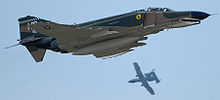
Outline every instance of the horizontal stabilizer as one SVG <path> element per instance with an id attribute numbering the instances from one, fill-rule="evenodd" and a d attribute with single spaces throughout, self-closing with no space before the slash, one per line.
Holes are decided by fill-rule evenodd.
<path id="1" fill-rule="evenodd" d="M 46 51 L 46 49 L 37 48 L 36 46 L 26 46 L 26 47 L 31 54 L 35 61 L 37 62 L 41 62 L 42 61 Z"/>

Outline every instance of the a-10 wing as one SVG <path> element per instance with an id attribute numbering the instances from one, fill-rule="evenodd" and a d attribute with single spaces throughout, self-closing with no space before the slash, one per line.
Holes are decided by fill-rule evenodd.
<path id="1" fill-rule="evenodd" d="M 153 96 L 155 94 L 153 89 L 152 89 L 148 83 L 149 82 L 144 81 L 140 81 L 142 82 L 142 86 L 144 86 Z"/>
<path id="2" fill-rule="evenodd" d="M 138 64 L 135 62 L 134 64 L 133 62 L 137 75 L 137 76 L 139 79 L 140 80 L 144 80 L 144 76 Z"/>
<path id="3" fill-rule="evenodd" d="M 153 96 L 155 94 L 154 91 L 150 86 L 146 80 L 138 64 L 137 63 L 133 63 L 137 74 L 137 76 L 142 83 L 142 87 L 143 85 Z"/>

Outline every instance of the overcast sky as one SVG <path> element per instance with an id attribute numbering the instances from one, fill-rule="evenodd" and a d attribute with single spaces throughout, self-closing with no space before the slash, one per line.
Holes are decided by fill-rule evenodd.
<path id="1" fill-rule="evenodd" d="M 2 48 L 16 43 L 16 40 L 19 39 L 19 31 L 17 19 L 22 16 L 31 15 L 51 20 L 60 23 L 68 24 L 79 23 L 110 16 L 124 13 L 139 9 L 150 7 L 167 7 L 179 11 L 193 10 L 194 11 L 203 11 L 211 14 L 216 13 L 220 14 L 220 0 L 56 0 L 0 0 L 0 13 L 1 11 L 0 23 L 1 30 L 0 43 L 0 100 L 220 100 L 220 77 L 220 47 L 219 45 L 220 41 L 219 37 L 220 15 L 210 17 L 204 21 L 199 25 L 183 28 L 170 30 L 166 30 L 155 35 L 150 35 L 148 40 L 144 41 L 149 45 L 138 48 L 132 52 L 116 58 L 104 60 L 98 59 L 91 55 L 87 56 L 76 56 L 69 54 L 62 54 L 50 51 L 47 51 L 43 62 L 39 63 L 35 63 L 31 56 L 25 47 L 20 46 L 6 50 Z M 163 81 L 159 84 L 150 83 L 157 95 L 152 96 L 139 84 L 130 84 L 126 82 L 135 77 L 135 71 L 132 64 L 134 62 L 138 62 L 144 72 L 148 72 L 155 68 L 158 75 Z"/>

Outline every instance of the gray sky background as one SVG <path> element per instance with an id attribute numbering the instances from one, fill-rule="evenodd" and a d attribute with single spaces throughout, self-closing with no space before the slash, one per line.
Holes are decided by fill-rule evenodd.
<path id="1" fill-rule="evenodd" d="M 124 13 L 139 9 L 146 8 L 150 6 L 155 7 L 168 7 L 179 11 L 183 10 L 204 11 L 210 13 L 216 13 L 220 14 L 220 0 L 107 0 L 44 0 L 0 0 L 0 10 L 1 14 L 0 23 L 1 30 L 0 43 L 0 100 L 147 100 L 220 100 L 220 85 L 220 45 L 219 47 L 220 38 L 219 30 L 220 22 L 219 15 L 211 17 L 202 22 L 202 24 L 190 27 L 165 31 L 155 35 L 150 35 L 148 40 L 144 41 L 149 44 L 147 46 L 138 48 L 133 52 L 111 59 L 104 60 L 98 59 L 91 55 L 87 56 L 74 56 L 70 54 L 60 54 L 48 50 L 42 63 L 35 63 L 28 51 L 22 46 L 17 47 L 6 50 L 1 49 L 12 44 L 15 44 L 17 39 L 19 39 L 19 31 L 17 19 L 28 14 L 51 20 L 60 23 L 71 24 L 84 22 L 96 19 Z M 139 84 L 128 84 L 127 81 L 135 77 L 135 72 L 132 63 L 136 60 L 142 68 L 143 72 L 147 72 L 154 68 L 162 80 L 160 84 L 150 83 L 157 94 L 153 97 Z"/>

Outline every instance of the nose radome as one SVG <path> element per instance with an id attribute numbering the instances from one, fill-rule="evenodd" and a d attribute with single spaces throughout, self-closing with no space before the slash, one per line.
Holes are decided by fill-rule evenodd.
<path id="1" fill-rule="evenodd" d="M 193 18 L 202 20 L 210 16 L 210 14 L 203 12 L 193 11 L 191 12 L 192 18 Z"/>

